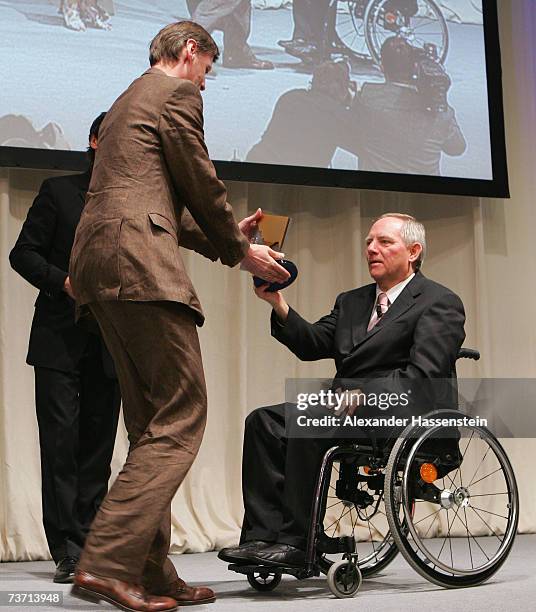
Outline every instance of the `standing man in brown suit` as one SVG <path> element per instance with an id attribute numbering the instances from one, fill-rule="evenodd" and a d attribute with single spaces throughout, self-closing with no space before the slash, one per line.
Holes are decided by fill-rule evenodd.
<path id="1" fill-rule="evenodd" d="M 151 43 L 150 57 L 151 69 L 138 78 L 114 103 L 101 127 L 99 149 L 84 211 L 77 231 L 71 259 L 70 278 L 79 305 L 88 305 L 100 326 L 115 363 L 122 392 L 125 422 L 131 447 L 125 464 L 98 512 L 83 550 L 75 579 L 74 594 L 96 602 L 103 599 L 123 609 L 151 611 L 175 609 L 177 603 L 188 604 L 214 601 L 211 589 L 188 587 L 178 576 L 169 557 L 171 501 L 198 452 L 206 420 L 206 391 L 196 325 L 203 324 L 203 312 L 182 261 L 179 246 L 189 248 L 232 267 L 241 262 L 242 268 L 269 281 L 284 281 L 289 274 L 274 260 L 283 256 L 264 246 L 250 245 L 247 238 L 260 215 L 253 215 L 237 225 L 222 182 L 218 180 L 204 142 L 202 97 L 206 75 L 220 53 L 214 41 L 202 27 L 189 21 L 166 26 Z"/>

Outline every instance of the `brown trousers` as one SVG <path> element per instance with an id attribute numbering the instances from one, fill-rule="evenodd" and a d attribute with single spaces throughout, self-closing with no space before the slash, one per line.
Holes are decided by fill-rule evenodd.
<path id="1" fill-rule="evenodd" d="M 199 342 L 193 313 L 185 306 L 172 302 L 148 302 L 118 301 L 91 303 L 90 308 L 98 322 L 116 367 L 123 401 L 123 414 L 130 444 L 127 460 L 96 515 L 78 566 L 82 570 L 101 576 L 144 585 L 152 593 L 161 593 L 177 579 L 176 571 L 167 556 L 170 542 L 172 499 L 187 473 L 199 449 L 206 421 L 206 391 Z"/>

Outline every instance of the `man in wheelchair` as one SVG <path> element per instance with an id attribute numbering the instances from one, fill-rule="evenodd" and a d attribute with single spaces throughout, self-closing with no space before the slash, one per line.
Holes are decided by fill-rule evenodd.
<path id="1" fill-rule="evenodd" d="M 271 334 L 302 360 L 334 358 L 337 370 L 336 379 L 382 379 L 416 388 L 430 384 L 433 379 L 449 379 L 455 372 L 455 361 L 465 336 L 464 329 L 465 315 L 461 299 L 450 290 L 424 277 L 420 270 L 425 254 L 426 244 L 424 226 L 409 215 L 390 213 L 379 218 L 371 227 L 366 240 L 366 254 L 369 270 L 374 283 L 340 294 L 331 312 L 312 325 L 288 305 L 280 292 L 266 292 L 267 285 L 256 289 L 257 295 L 272 305 Z M 303 566 L 313 495 L 324 452 L 335 444 L 334 439 L 289 437 L 285 429 L 285 404 L 256 409 L 246 419 L 243 453 L 243 494 L 245 510 L 240 546 L 220 550 L 219 557 L 227 562 L 266 565 Z M 359 413 L 361 408 L 349 405 L 346 414 Z"/>

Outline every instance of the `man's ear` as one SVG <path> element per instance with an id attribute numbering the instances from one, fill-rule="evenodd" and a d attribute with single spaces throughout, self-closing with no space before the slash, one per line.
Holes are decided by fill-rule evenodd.
<path id="1" fill-rule="evenodd" d="M 98 146 L 98 140 L 96 136 L 95 135 L 91 135 L 89 142 L 90 149 L 97 150 Z"/>
<path id="2" fill-rule="evenodd" d="M 410 252 L 409 259 L 411 263 L 415 262 L 419 258 L 422 253 L 422 245 L 419 243 L 415 243 L 411 245 L 409 250 Z"/>
<path id="3" fill-rule="evenodd" d="M 198 50 L 198 44 L 196 40 L 192 39 L 188 39 L 186 43 L 186 47 L 188 59 L 191 60 Z"/>

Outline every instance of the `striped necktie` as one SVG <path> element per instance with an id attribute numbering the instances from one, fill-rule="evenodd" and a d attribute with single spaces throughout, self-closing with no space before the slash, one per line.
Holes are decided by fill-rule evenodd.
<path id="1" fill-rule="evenodd" d="M 368 326 L 367 331 L 371 331 L 387 311 L 389 307 L 389 301 L 386 293 L 382 292 L 378 294 L 378 295 L 375 307 L 375 311 L 372 317 Z"/>

